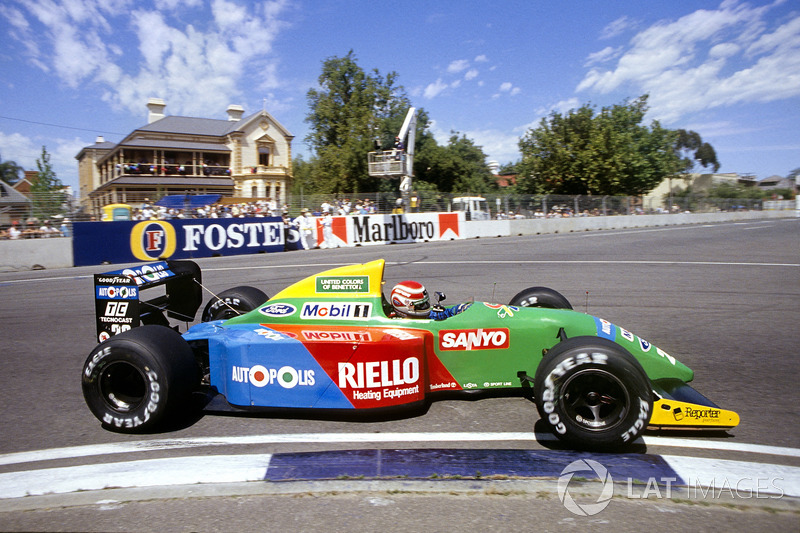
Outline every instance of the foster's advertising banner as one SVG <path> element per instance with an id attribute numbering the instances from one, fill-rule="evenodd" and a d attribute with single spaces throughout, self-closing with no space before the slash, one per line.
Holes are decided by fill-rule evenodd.
<path id="1" fill-rule="evenodd" d="M 148 262 L 161 259 L 182 259 L 284 251 L 284 226 L 281 217 L 265 217 L 261 218 L 193 219 L 99 222 L 74 222 L 73 254 L 75 266 L 95 265 L 105 263 Z"/>

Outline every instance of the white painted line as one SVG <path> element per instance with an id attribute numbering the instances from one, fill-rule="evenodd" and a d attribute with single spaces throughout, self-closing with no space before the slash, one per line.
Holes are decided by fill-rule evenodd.
<path id="1" fill-rule="evenodd" d="M 409 433 L 317 433 L 281 434 L 163 439 L 102 444 L 59 448 L 12 453 L 0 455 L 0 466 L 23 463 L 118 454 L 222 446 L 272 444 L 291 444 L 306 443 L 327 444 L 340 443 L 360 445 L 366 443 L 454 442 L 555 441 L 557 437 L 546 434 L 538 436 L 530 432 L 413 432 Z M 645 445 L 697 449 L 708 449 L 711 445 L 713 449 L 788 457 L 800 457 L 800 449 L 753 444 L 718 441 L 684 439 L 648 436 L 643 438 Z"/>
<path id="2" fill-rule="evenodd" d="M 672 437 L 647 436 L 643 438 L 645 444 L 655 446 L 674 447 L 696 449 L 709 449 L 760 454 L 790 457 L 800 457 L 800 449 L 796 448 L 771 446 L 767 445 L 753 444 L 726 441 L 695 439 L 683 439 Z"/>
<path id="3" fill-rule="evenodd" d="M 115 488 L 141 487 L 253 481 L 259 481 L 265 478 L 271 454 L 257 455 L 233 455 L 182 457 L 56 468 L 0 474 L 0 499 L 49 494 L 54 494 Z"/>
<path id="4" fill-rule="evenodd" d="M 691 496 L 699 496 L 708 493 L 716 497 L 733 495 L 747 499 L 767 495 L 800 497 L 800 467 L 754 463 L 728 460 L 665 455 L 661 455 L 667 463 L 687 484 Z"/>

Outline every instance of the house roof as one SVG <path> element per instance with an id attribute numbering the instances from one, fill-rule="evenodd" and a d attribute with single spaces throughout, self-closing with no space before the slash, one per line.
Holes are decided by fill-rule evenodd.
<path id="1" fill-rule="evenodd" d="M 188 117 L 176 116 L 168 116 L 136 129 L 135 131 L 165 133 L 180 133 L 184 134 L 216 136 L 221 137 L 237 129 L 238 122 L 224 120 Z"/>
<path id="2" fill-rule="evenodd" d="M 31 200 L 8 184 L 4 182 L 0 181 L 0 205 L 6 206 L 18 204 L 19 205 L 25 204 L 26 205 L 31 203 Z"/>
<path id="3" fill-rule="evenodd" d="M 771 184 L 777 184 L 781 182 L 787 178 L 778 175 L 774 175 L 763 179 L 759 182 L 758 182 L 760 186 Z"/>
<path id="4" fill-rule="evenodd" d="M 262 110 L 252 114 L 238 121 L 178 116 L 167 116 L 140 127 L 129 134 L 118 144 L 105 142 L 92 145 L 83 148 L 76 158 L 80 159 L 85 150 L 93 148 L 107 150 L 107 153 L 99 157 L 97 163 L 101 163 L 115 152 L 118 147 L 137 147 L 158 148 L 176 150 L 230 151 L 229 147 L 224 144 L 225 137 L 229 134 L 249 128 L 254 122 L 266 120 L 280 132 L 286 139 L 293 139 L 292 135 L 285 127 L 266 111 Z M 155 136 L 152 134 L 204 136 L 209 137 L 209 142 L 185 141 L 147 138 Z"/>
<path id="5" fill-rule="evenodd" d="M 136 131 L 161 133 L 204 135 L 221 137 L 236 131 L 243 131 L 251 122 L 264 118 L 276 126 L 285 137 L 293 137 L 285 127 L 266 111 L 259 111 L 237 121 L 178 116 L 168 116 L 136 129 Z"/>

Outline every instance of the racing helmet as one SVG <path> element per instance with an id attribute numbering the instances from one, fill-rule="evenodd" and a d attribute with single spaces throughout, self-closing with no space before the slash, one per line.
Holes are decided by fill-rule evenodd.
<path id="1" fill-rule="evenodd" d="M 396 312 L 401 315 L 417 318 L 427 318 L 430 312 L 430 303 L 428 293 L 424 286 L 418 282 L 409 280 L 401 282 L 392 289 L 390 297 L 391 303 Z"/>

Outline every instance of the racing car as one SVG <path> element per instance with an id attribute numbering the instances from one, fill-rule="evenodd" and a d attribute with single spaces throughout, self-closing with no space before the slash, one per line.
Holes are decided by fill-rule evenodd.
<path id="1" fill-rule="evenodd" d="M 450 398 L 482 390 L 530 397 L 546 427 L 569 446 L 600 450 L 621 448 L 633 442 L 647 428 L 728 430 L 740 423 L 737 413 L 722 409 L 688 385 L 694 372 L 665 351 L 610 321 L 574 310 L 564 295 L 545 287 L 531 287 L 518 293 L 508 304 L 475 301 L 459 307 L 460 312 L 440 321 L 429 318 L 396 318 L 383 292 L 384 260 L 339 267 L 300 280 L 270 298 L 256 287 L 239 286 L 214 295 L 204 308 L 200 320 L 181 334 L 169 319 L 192 323 L 203 302 L 202 272 L 193 261 L 161 261 L 94 276 L 98 344 L 90 353 L 82 369 L 82 390 L 88 406 L 106 429 L 121 432 L 147 432 L 185 416 L 196 407 L 192 399 L 200 391 L 232 412 L 306 409 L 356 412 L 419 405 L 445 395 Z M 160 287 L 164 293 L 146 300 L 141 293 Z"/>

